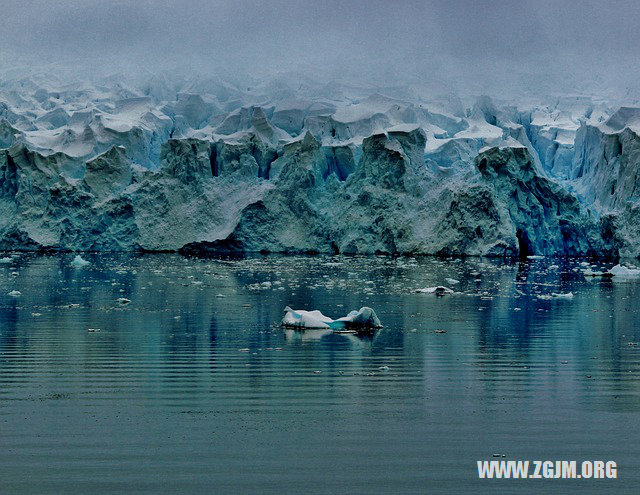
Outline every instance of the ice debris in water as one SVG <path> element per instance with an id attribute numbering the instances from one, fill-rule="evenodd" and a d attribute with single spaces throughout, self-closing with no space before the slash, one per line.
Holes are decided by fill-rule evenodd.
<path id="1" fill-rule="evenodd" d="M 545 295 L 538 295 L 537 298 L 542 300 L 561 299 L 566 299 L 568 300 L 573 299 L 574 295 L 571 291 L 567 293 L 553 293 Z"/>
<path id="2" fill-rule="evenodd" d="M 612 276 L 607 272 L 595 271 L 591 269 L 586 269 L 582 270 L 582 272 L 585 277 L 595 277 L 608 276 Z"/>
<path id="3" fill-rule="evenodd" d="M 13 290 L 9 292 L 8 295 L 13 297 L 17 297 L 21 296 L 21 292 L 17 290 Z"/>
<path id="4" fill-rule="evenodd" d="M 125 305 L 130 303 L 131 301 L 129 299 L 122 297 L 121 297 L 117 299 L 117 302 L 122 305 Z"/>
<path id="5" fill-rule="evenodd" d="M 428 287 L 420 289 L 415 290 L 416 293 L 423 293 L 434 294 L 438 296 L 442 296 L 455 293 L 452 289 L 444 286 L 438 286 L 434 287 Z"/>
<path id="6" fill-rule="evenodd" d="M 76 268 L 81 268 L 90 265 L 90 262 L 83 259 L 80 255 L 76 255 L 72 262 L 71 263 L 72 266 Z"/>
<path id="7" fill-rule="evenodd" d="M 0 264 L 8 264 L 12 262 L 12 258 L 10 257 L 3 257 L 1 258 L 0 259 Z"/>
<path id="8" fill-rule="evenodd" d="M 445 278 L 445 280 L 448 284 L 453 285 L 459 284 L 460 282 L 459 280 L 452 278 Z"/>
<path id="9" fill-rule="evenodd" d="M 363 307 L 358 311 L 351 311 L 347 316 L 334 320 L 324 315 L 318 310 L 311 311 L 299 310 L 294 310 L 287 306 L 285 309 L 285 314 L 281 322 L 282 326 L 298 328 L 312 328 L 316 329 L 320 328 L 336 330 L 374 328 L 382 328 L 381 323 L 373 309 L 367 307 Z"/>

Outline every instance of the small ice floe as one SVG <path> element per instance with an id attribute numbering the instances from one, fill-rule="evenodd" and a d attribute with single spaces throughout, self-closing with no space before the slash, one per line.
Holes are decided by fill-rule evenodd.
<path id="1" fill-rule="evenodd" d="M 565 293 L 552 293 L 552 295 L 554 298 L 561 299 L 565 299 L 569 300 L 574 298 L 574 294 L 572 292 L 569 292 Z"/>
<path id="2" fill-rule="evenodd" d="M 130 303 L 131 301 L 132 300 L 122 297 L 121 297 L 116 300 L 119 304 L 124 305 L 126 305 Z"/>
<path id="3" fill-rule="evenodd" d="M 96 333 L 100 332 L 100 329 L 98 328 L 88 328 L 87 332 L 90 333 Z"/>
<path id="4" fill-rule="evenodd" d="M 582 272 L 585 277 L 595 277 L 612 276 L 607 272 L 595 271 L 589 268 L 590 269 L 583 269 Z"/>
<path id="5" fill-rule="evenodd" d="M 268 281 L 267 281 L 260 283 L 256 283 L 248 285 L 247 288 L 251 290 L 263 290 L 270 289 L 272 286 L 272 282 Z"/>
<path id="6" fill-rule="evenodd" d="M 451 294 L 455 294 L 453 290 L 447 287 L 443 286 L 437 286 L 435 287 L 429 287 L 415 290 L 416 293 L 421 293 L 434 294 L 437 296 L 442 296 Z"/>
<path id="7" fill-rule="evenodd" d="M 631 268 L 618 264 L 612 268 L 607 272 L 610 276 L 624 278 L 633 278 L 640 277 L 640 269 L 635 268 Z"/>
<path id="8" fill-rule="evenodd" d="M 294 310 L 287 306 L 285 309 L 285 314 L 280 325 L 287 327 L 313 329 L 330 329 L 334 331 L 339 331 L 363 329 L 373 329 L 382 327 L 381 323 L 373 309 L 367 307 L 363 307 L 358 311 L 351 311 L 347 316 L 334 320 L 324 315 L 318 310 L 312 311 Z"/>
<path id="9" fill-rule="evenodd" d="M 544 300 L 561 299 L 570 300 L 574 298 L 574 294 L 571 292 L 567 292 L 569 293 L 560 293 L 542 294 L 537 296 L 538 299 Z"/>
<path id="10" fill-rule="evenodd" d="M 18 297 L 22 295 L 23 294 L 19 291 L 17 290 L 13 290 L 9 292 L 8 291 L 8 296 L 14 297 Z"/>
<path id="11" fill-rule="evenodd" d="M 540 255 L 531 255 L 527 256 L 527 259 L 534 260 L 540 259 L 544 259 L 544 256 Z"/>
<path id="12" fill-rule="evenodd" d="M 90 263 L 89 261 L 83 259 L 80 255 L 76 255 L 74 259 L 72 260 L 71 265 L 75 268 L 82 268 L 87 266 L 91 264 Z"/>
<path id="13" fill-rule="evenodd" d="M 13 261 L 11 257 L 3 257 L 1 258 L 0 259 L 0 264 L 8 264 L 12 262 Z"/>
<path id="14" fill-rule="evenodd" d="M 456 285 L 460 283 L 459 280 L 452 278 L 445 278 L 445 280 L 448 284 L 452 285 Z"/>

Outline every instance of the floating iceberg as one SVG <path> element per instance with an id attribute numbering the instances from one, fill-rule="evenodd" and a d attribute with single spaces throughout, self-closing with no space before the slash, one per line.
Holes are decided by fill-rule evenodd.
<path id="1" fill-rule="evenodd" d="M 629 278 L 640 277 L 640 269 L 633 268 L 629 268 L 625 266 L 618 264 L 612 268 L 607 273 L 611 276 L 619 277 L 624 278 Z"/>
<path id="2" fill-rule="evenodd" d="M 562 299 L 569 300 L 573 299 L 574 295 L 571 291 L 567 293 L 554 293 L 543 295 L 538 295 L 537 298 L 543 300 Z"/>
<path id="3" fill-rule="evenodd" d="M 438 286 L 434 287 L 429 287 L 420 289 L 416 289 L 416 293 L 423 293 L 434 294 L 438 296 L 442 296 L 455 293 L 452 289 L 442 286 Z"/>
<path id="4" fill-rule="evenodd" d="M 367 329 L 382 328 L 381 323 L 373 309 L 367 307 L 363 307 L 358 311 L 351 311 L 347 316 L 334 320 L 324 315 L 319 310 L 310 311 L 298 310 L 294 310 L 287 306 L 285 309 L 285 314 L 281 323 L 282 326 L 298 328 L 317 329 L 347 330 L 352 329 Z"/>
<path id="5" fill-rule="evenodd" d="M 77 255 L 70 264 L 75 268 L 82 268 L 91 264 L 89 262 L 85 260 L 79 255 Z"/>

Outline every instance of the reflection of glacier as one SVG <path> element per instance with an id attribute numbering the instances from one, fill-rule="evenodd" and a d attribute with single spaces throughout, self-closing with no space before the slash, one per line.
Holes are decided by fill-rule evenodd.
<path id="1" fill-rule="evenodd" d="M 631 280 L 622 283 L 609 279 L 587 280 L 580 274 L 578 260 L 506 262 L 473 258 L 445 260 L 380 257 L 337 257 L 329 264 L 326 257 L 271 256 L 235 260 L 194 260 L 175 255 L 86 255 L 92 266 L 79 270 L 70 265 L 73 255 L 40 256 L 22 255 L 0 268 L 5 273 L 20 272 L 18 278 L 7 276 L 0 279 L 0 371 L 6 383 L 51 380 L 47 373 L 60 374 L 62 364 L 74 381 L 81 372 L 80 386 L 113 387 L 146 397 L 150 393 L 173 391 L 184 394 L 182 399 L 197 408 L 203 393 L 235 399 L 239 390 L 269 390 L 276 385 L 296 398 L 301 385 L 317 370 L 330 381 L 326 393 L 344 395 L 342 387 L 329 391 L 341 377 L 380 375 L 381 382 L 349 382 L 348 390 L 383 398 L 405 388 L 416 401 L 440 392 L 449 405 L 452 383 L 459 393 L 481 394 L 487 400 L 502 404 L 503 396 L 513 393 L 513 382 L 534 401 L 547 396 L 585 397 L 591 407 L 638 409 L 638 374 L 628 372 L 637 360 L 637 347 L 628 344 L 640 340 L 637 314 L 629 309 L 638 296 L 639 285 Z M 332 333 L 328 330 L 284 331 L 279 324 L 284 303 L 322 308 L 331 315 L 365 303 L 377 309 L 386 327 L 367 336 Z M 438 298 L 412 292 L 414 288 L 452 276 L 460 280 L 455 297 Z M 573 291 L 573 300 L 539 300 L 538 294 Z M 622 399 L 613 403 L 601 392 L 611 387 Z M 5 296 L 10 289 L 21 290 L 20 300 Z M 588 382 L 584 375 L 606 376 L 613 378 Z M 363 288 L 374 280 L 376 292 L 369 295 Z M 130 375 L 131 383 L 121 382 L 123 369 Z M 125 296 L 132 302 L 124 307 L 116 299 Z M 267 280 L 273 283 L 259 290 L 252 288 Z M 88 333 L 86 328 L 101 328 L 100 333 Z M 308 397 L 317 397 L 318 388 L 312 388 Z M 29 367 L 39 372 L 24 374 Z"/>
<path id="2" fill-rule="evenodd" d="M 640 154 L 640 109 L 583 97 L 563 97 L 534 102 L 496 105 L 488 96 L 466 103 L 457 98 L 393 97 L 394 89 L 379 89 L 392 97 L 340 84 L 291 87 L 281 81 L 250 89 L 212 79 L 179 82 L 153 77 L 141 83 L 103 82 L 90 85 L 55 84 L 35 77 L 0 81 L 0 249 L 58 249 L 106 251 L 165 250 L 191 252 L 308 252 L 503 255 L 640 255 L 640 218 L 637 213 Z"/>

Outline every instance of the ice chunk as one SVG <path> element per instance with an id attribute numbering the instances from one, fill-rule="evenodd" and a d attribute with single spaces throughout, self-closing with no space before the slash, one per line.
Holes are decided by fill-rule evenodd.
<path id="1" fill-rule="evenodd" d="M 71 264 L 74 268 L 81 268 L 90 265 L 90 262 L 84 260 L 80 255 L 76 255 Z"/>
<path id="2" fill-rule="evenodd" d="M 21 292 L 17 290 L 13 290 L 9 292 L 8 295 L 13 297 L 17 297 L 21 296 Z"/>
<path id="3" fill-rule="evenodd" d="M 281 323 L 283 326 L 299 328 L 330 329 L 335 330 L 373 328 L 381 328 L 382 326 L 374 310 L 367 307 L 363 307 L 358 311 L 351 311 L 347 316 L 334 320 L 324 315 L 318 310 L 311 311 L 299 310 L 294 310 L 287 306 L 285 309 L 285 315 Z"/>
<path id="4" fill-rule="evenodd" d="M 591 269 L 586 269 L 582 270 L 582 272 L 585 277 L 595 277 L 610 276 L 612 275 L 608 272 L 595 271 Z"/>
<path id="5" fill-rule="evenodd" d="M 452 278 L 445 278 L 445 280 L 448 284 L 453 285 L 459 284 L 460 283 L 459 280 Z"/>
<path id="6" fill-rule="evenodd" d="M 573 299 L 574 295 L 571 291 L 567 293 L 554 293 L 542 295 L 538 295 L 537 298 L 543 300 L 562 299 L 569 300 Z"/>
<path id="7" fill-rule="evenodd" d="M 573 299 L 574 295 L 572 292 L 569 292 L 565 293 L 552 293 L 552 295 L 554 298 L 561 299 Z"/>
<path id="8" fill-rule="evenodd" d="M 282 321 L 282 326 L 287 326 L 305 328 L 331 328 L 328 324 L 334 321 L 332 319 L 324 315 L 319 310 L 311 311 L 298 310 L 296 311 L 287 306 L 285 309 L 285 315 Z"/>
<path id="9" fill-rule="evenodd" d="M 619 264 L 610 269 L 608 273 L 609 275 L 624 278 L 629 278 L 640 277 L 640 269 L 634 268 L 630 268 Z"/>
<path id="10" fill-rule="evenodd" d="M 434 287 L 429 287 L 415 290 L 415 292 L 419 293 L 423 293 L 434 294 L 438 296 L 442 296 L 455 293 L 453 290 L 444 286 L 438 286 Z"/>
<path id="11" fill-rule="evenodd" d="M 8 257 L 3 257 L 1 258 L 0 259 L 0 264 L 8 264 L 12 262 L 12 258 Z"/>

